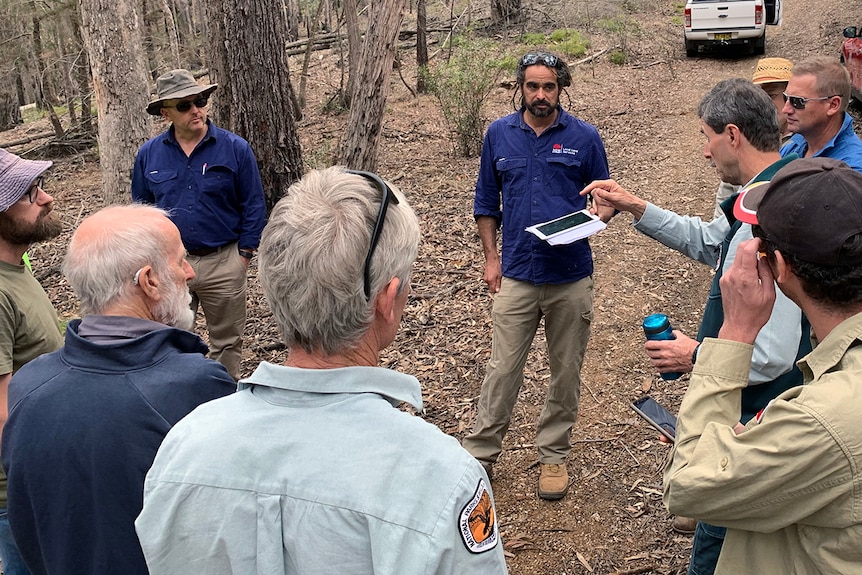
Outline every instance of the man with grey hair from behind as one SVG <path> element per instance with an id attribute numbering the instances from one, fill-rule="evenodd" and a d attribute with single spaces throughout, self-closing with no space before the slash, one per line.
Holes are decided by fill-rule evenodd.
<path id="1" fill-rule="evenodd" d="M 85 317 L 68 323 L 63 348 L 30 361 L 13 375 L 9 388 L 9 418 L 3 435 L 2 462 L 8 473 L 8 514 L 12 531 L 24 561 L 32 573 L 147 575 L 147 568 L 133 524 L 141 509 L 144 478 L 161 442 L 171 426 L 201 403 L 232 393 L 236 385 L 221 363 L 204 358 L 207 348 L 201 339 L 187 330 L 193 325 L 186 282 L 193 276 L 179 232 L 163 210 L 142 205 L 108 207 L 85 219 L 73 235 L 64 264 L 64 273 L 80 300 Z"/>
<path id="2" fill-rule="evenodd" d="M 145 483 L 144 508 L 135 524 L 151 573 L 382 574 L 488 574 L 507 573 L 490 486 L 482 467 L 455 440 L 421 419 L 395 408 L 403 401 L 422 411 L 421 389 L 416 378 L 377 366 L 380 354 L 395 338 L 409 293 L 410 270 L 417 254 L 420 234 L 417 218 L 401 192 L 372 173 L 335 167 L 306 174 L 275 207 L 261 239 L 259 277 L 266 297 L 290 351 L 284 366 L 263 362 L 233 396 L 202 405 L 171 431 L 160 449 Z"/>

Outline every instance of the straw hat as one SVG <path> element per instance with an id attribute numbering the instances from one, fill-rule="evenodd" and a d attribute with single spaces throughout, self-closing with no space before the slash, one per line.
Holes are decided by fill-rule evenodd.
<path id="1" fill-rule="evenodd" d="M 793 63 L 788 59 L 771 57 L 760 59 L 758 62 L 753 77 L 752 82 L 757 85 L 776 82 L 787 82 L 790 80 Z"/>

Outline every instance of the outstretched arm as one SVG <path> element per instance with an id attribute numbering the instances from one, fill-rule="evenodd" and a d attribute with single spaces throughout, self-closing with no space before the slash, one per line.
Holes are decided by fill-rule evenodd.
<path id="1" fill-rule="evenodd" d="M 632 194 L 615 181 L 616 180 L 596 180 L 585 187 L 580 193 L 581 195 L 592 194 L 595 200 L 591 212 L 601 216 L 606 212 L 606 208 L 614 209 L 631 213 L 638 220 L 642 217 L 647 205 L 646 201 Z"/>

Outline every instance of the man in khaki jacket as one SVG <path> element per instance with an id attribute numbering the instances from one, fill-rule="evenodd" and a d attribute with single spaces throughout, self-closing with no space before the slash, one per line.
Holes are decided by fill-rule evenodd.
<path id="1" fill-rule="evenodd" d="M 779 574 L 862 573 L 862 426 L 858 425 L 862 402 L 862 257 L 862 175 L 838 160 L 806 157 L 789 163 L 776 174 L 769 184 L 750 189 L 736 202 L 734 216 L 753 225 L 754 238 L 740 246 L 733 264 L 721 279 L 725 318 L 717 339 L 705 339 L 679 414 L 676 444 L 664 476 L 664 501 L 670 512 L 686 514 L 728 529 L 716 570 L 716 574 L 769 573 Z M 775 298 L 775 284 L 803 310 L 810 322 L 812 338 L 820 343 L 799 362 L 805 384 L 783 392 L 743 427 L 740 423 L 740 391 L 746 386 L 754 339 L 769 317 Z"/>

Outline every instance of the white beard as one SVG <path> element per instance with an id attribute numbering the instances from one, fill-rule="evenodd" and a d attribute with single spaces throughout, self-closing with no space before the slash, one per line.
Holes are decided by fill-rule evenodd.
<path id="1" fill-rule="evenodd" d="M 175 284 L 171 284 L 166 290 L 162 299 L 153 307 L 153 315 L 156 321 L 172 327 L 188 331 L 192 331 L 195 323 L 195 313 L 190 307 L 192 298 L 187 289 L 183 289 L 179 286 Z"/>

